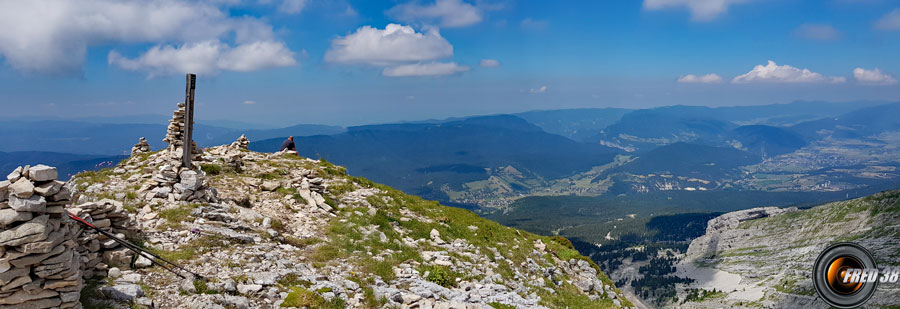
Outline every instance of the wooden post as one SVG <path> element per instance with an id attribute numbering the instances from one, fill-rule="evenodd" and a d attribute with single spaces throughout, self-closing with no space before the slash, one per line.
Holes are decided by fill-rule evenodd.
<path id="1" fill-rule="evenodd" d="M 193 143 L 192 139 L 193 123 L 194 99 L 194 94 L 196 79 L 196 75 L 188 73 L 186 76 L 186 95 L 185 102 L 184 125 L 184 132 L 183 136 L 184 140 L 183 145 L 183 166 L 188 169 L 192 169 L 192 162 Z"/>

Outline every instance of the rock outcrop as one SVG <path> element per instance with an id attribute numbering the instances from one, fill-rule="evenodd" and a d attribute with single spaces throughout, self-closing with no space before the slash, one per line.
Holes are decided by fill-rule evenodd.
<path id="1" fill-rule="evenodd" d="M 708 221 L 706 232 L 703 236 L 697 238 L 692 241 L 686 254 L 686 259 L 692 260 L 709 258 L 714 257 L 717 253 L 731 248 L 734 244 L 729 242 L 735 239 L 726 237 L 722 237 L 728 230 L 736 228 L 742 222 L 777 215 L 786 212 L 797 211 L 797 208 L 788 208 L 784 209 L 777 207 L 760 207 L 727 213 Z"/>
<path id="2" fill-rule="evenodd" d="M 57 179 L 56 168 L 42 165 L 19 167 L 7 176 L 7 180 L 0 182 L 0 308 L 74 308 L 80 306 L 79 298 L 82 285 L 81 259 L 76 249 L 76 236 L 81 229 L 66 215 L 65 206 L 71 203 L 69 188 Z"/>
<path id="3" fill-rule="evenodd" d="M 758 208 L 724 214 L 709 221 L 706 235 L 692 241 L 683 262 L 679 267 L 679 275 L 696 279 L 694 287 L 703 285 L 725 292 L 726 296 L 701 302 L 680 305 L 689 308 L 756 307 L 789 308 L 829 308 L 824 302 L 818 300 L 810 278 L 811 270 L 816 257 L 829 245 L 842 241 L 851 241 L 867 248 L 881 265 L 900 265 L 900 245 L 897 241 L 900 229 L 896 222 L 900 221 L 900 191 L 887 191 L 867 197 L 832 203 L 801 210 L 796 209 Z M 874 307 L 900 304 L 900 286 L 879 284 L 878 291 L 866 305 Z"/>

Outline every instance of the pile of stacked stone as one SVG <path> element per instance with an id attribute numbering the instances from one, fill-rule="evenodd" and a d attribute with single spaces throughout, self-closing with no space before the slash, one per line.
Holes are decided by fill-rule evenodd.
<path id="1" fill-rule="evenodd" d="M 185 110 L 185 104 L 183 103 L 178 103 L 177 108 L 173 113 L 173 118 L 171 119 L 167 129 L 167 133 L 163 141 L 169 144 L 167 149 L 172 156 L 180 161 L 183 151 L 185 128 L 184 118 Z M 192 141 L 192 154 L 196 160 L 201 153 L 196 144 L 196 142 Z"/>
<path id="2" fill-rule="evenodd" d="M 89 278 L 101 276 L 106 276 L 109 267 L 115 267 L 124 268 L 130 266 L 134 253 L 114 240 L 89 228 L 80 231 L 77 238 L 78 245 L 76 249 L 82 258 L 84 278 Z M 104 199 L 99 201 L 83 203 L 69 208 L 70 212 L 99 228 L 122 239 L 135 235 L 139 232 L 136 221 L 132 219 L 124 208 L 122 202 L 108 199 Z"/>
<path id="3" fill-rule="evenodd" d="M 250 140 L 244 135 L 246 134 L 242 134 L 236 141 L 231 144 L 231 147 L 236 148 L 247 150 L 249 150 L 249 148 Z"/>
<path id="4" fill-rule="evenodd" d="M 179 103 L 177 108 L 174 112 L 168 128 L 166 136 L 163 141 L 170 143 L 162 155 L 167 157 L 166 163 L 159 166 L 157 170 L 153 172 L 152 181 L 141 187 L 142 196 L 145 200 L 164 199 L 173 202 L 177 201 L 200 202 L 217 202 L 217 193 L 214 188 L 210 188 L 203 172 L 196 163 L 190 168 L 185 168 L 181 159 L 183 151 L 183 140 L 185 128 L 184 121 L 185 103 Z M 192 160 L 197 161 L 201 159 L 202 152 L 196 147 L 196 143 L 192 141 L 193 145 Z"/>
<path id="5" fill-rule="evenodd" d="M 42 165 L 19 167 L 7 176 L 7 180 L 0 182 L 0 308 L 69 308 L 80 307 L 79 299 L 82 286 L 81 260 L 75 249 L 77 226 L 65 213 L 65 205 L 70 203 L 71 194 L 63 182 L 57 180 L 58 174 L 56 168 Z"/>
<path id="6" fill-rule="evenodd" d="M 138 143 L 134 145 L 131 151 L 131 155 L 133 156 L 137 154 L 147 153 L 151 151 L 150 146 L 147 141 L 145 137 L 141 137 Z"/>
<path id="7" fill-rule="evenodd" d="M 203 171 L 199 169 L 189 169 L 174 166 L 169 163 L 160 167 L 154 174 L 150 183 L 144 185 L 141 189 L 144 195 L 144 200 L 151 200 L 157 198 L 167 200 L 171 202 L 181 201 L 210 203 L 209 202 L 218 202 L 216 189 L 210 187 Z"/>

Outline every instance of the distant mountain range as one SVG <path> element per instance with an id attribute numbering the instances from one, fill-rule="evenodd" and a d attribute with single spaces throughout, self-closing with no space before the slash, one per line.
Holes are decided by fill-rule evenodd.
<path id="1" fill-rule="evenodd" d="M 0 121 L 0 126 L 8 129 L 0 130 L 0 151 L 41 151 L 63 153 L 97 155 L 118 155 L 129 154 L 132 146 L 142 137 L 146 137 L 153 150 L 163 149 L 166 145 L 162 140 L 166 132 L 167 124 L 121 123 L 96 123 L 66 120 L 41 120 L 37 121 L 15 120 Z M 244 132 L 251 141 L 286 136 L 292 134 L 297 136 L 339 133 L 345 131 L 342 127 L 302 124 L 280 129 L 250 130 L 241 130 L 207 125 L 198 121 L 195 126 L 194 139 L 200 146 L 210 146 L 231 143 Z"/>
<path id="2" fill-rule="evenodd" d="M 587 187 L 584 192 L 624 193 L 688 188 L 701 189 L 740 186 L 731 182 L 750 176 L 745 167 L 762 164 L 767 159 L 812 147 L 818 151 L 830 149 L 821 142 L 852 138 L 865 139 L 867 143 L 890 143 L 890 139 L 880 140 L 871 137 L 884 132 L 900 131 L 900 103 L 856 102 L 847 103 L 797 102 L 758 106 L 722 107 L 672 106 L 638 110 L 612 108 L 533 111 L 524 113 L 352 127 L 348 128 L 303 124 L 285 128 L 243 130 L 197 123 L 194 139 L 202 146 L 228 144 L 243 133 L 250 137 L 252 150 L 276 151 L 286 136 L 294 135 L 303 156 L 323 158 L 348 167 L 352 173 L 397 187 L 407 192 L 448 202 L 513 198 L 541 191 L 550 194 L 579 194 L 567 188 L 576 184 Z M 0 120 L 0 126 L 15 129 L 0 131 L 0 150 L 10 152 L 31 152 L 29 156 L 18 155 L 5 160 L 11 164 L 54 160 L 68 162 L 125 155 L 140 136 L 146 137 L 154 150 L 163 148 L 164 124 L 118 123 L 125 119 L 111 118 L 96 122 L 65 120 Z M 845 177 L 845 187 L 872 183 Z M 807 154 L 800 157 L 827 161 L 829 157 Z M 814 182 L 830 176 L 821 174 L 807 176 Z M 143 121 L 160 121 L 152 116 L 134 118 Z M 220 123 L 238 127 L 241 122 Z M 858 159 L 840 161 L 861 164 Z M 616 155 L 626 158 L 615 162 Z"/>
<path id="3" fill-rule="evenodd" d="M 608 162 L 621 151 L 598 144 L 577 142 L 561 136 L 545 132 L 540 128 L 520 118 L 509 115 L 475 117 L 464 120 L 439 123 L 418 123 L 363 126 L 348 128 L 347 132 L 338 135 L 299 137 L 294 139 L 302 155 L 315 158 L 324 158 L 337 164 L 348 165 L 350 173 L 370 178 L 376 181 L 385 181 L 407 192 L 434 199 L 447 200 L 447 195 L 441 191 L 444 185 L 459 189 L 464 183 L 486 179 L 497 173 L 520 173 L 522 178 L 550 179 L 562 177 Z M 277 151 L 283 138 L 251 142 L 251 149 L 257 151 Z"/>

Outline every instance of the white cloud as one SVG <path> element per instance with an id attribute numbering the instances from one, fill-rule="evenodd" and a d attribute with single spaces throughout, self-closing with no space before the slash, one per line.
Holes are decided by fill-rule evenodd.
<path id="1" fill-rule="evenodd" d="M 710 21 L 715 19 L 720 15 L 728 11 L 729 6 L 749 1 L 750 0 L 644 0 L 643 4 L 643 8 L 649 10 L 659 10 L 673 8 L 684 8 L 690 11 L 692 20 L 695 21 Z"/>
<path id="2" fill-rule="evenodd" d="M 297 14 L 301 12 L 305 8 L 307 4 L 307 0 L 285 0 L 278 6 L 278 11 L 285 14 Z"/>
<path id="3" fill-rule="evenodd" d="M 677 81 L 679 83 L 721 83 L 723 79 L 719 75 L 712 73 L 700 76 L 692 74 L 689 74 L 679 77 Z"/>
<path id="4" fill-rule="evenodd" d="M 840 36 L 840 32 L 833 27 L 829 25 L 821 24 L 805 23 L 800 26 L 794 31 L 794 35 L 798 37 L 811 40 L 830 41 L 838 39 Z"/>
<path id="5" fill-rule="evenodd" d="M 500 66 L 500 62 L 498 60 L 492 59 L 482 59 L 479 64 L 482 67 L 498 67 Z"/>
<path id="6" fill-rule="evenodd" d="M 439 33 L 436 29 L 431 29 L 423 33 L 417 33 L 412 27 L 395 24 L 388 24 L 384 30 L 379 29 L 368 26 L 363 26 L 353 33 L 344 37 L 333 40 L 331 47 L 325 54 L 325 61 L 344 64 L 365 64 L 379 66 L 384 66 L 407 62 L 426 61 L 450 57 L 453 55 L 453 47 Z"/>
<path id="7" fill-rule="evenodd" d="M 421 22 L 432 23 L 437 22 L 437 24 L 445 28 L 462 27 L 480 23 L 483 19 L 483 13 L 478 7 L 460 0 L 436 0 L 432 5 L 422 5 L 412 2 L 398 5 L 387 11 L 388 15 L 400 21 L 407 22 Z"/>
<path id="8" fill-rule="evenodd" d="M 445 63 L 441 62 L 433 62 L 431 63 L 427 63 L 407 64 L 389 67 L 385 68 L 382 73 L 384 76 L 393 77 L 426 76 L 438 76 L 449 75 L 462 72 L 469 71 L 469 66 L 461 66 L 453 62 L 449 62 Z"/>
<path id="9" fill-rule="evenodd" d="M 275 67 L 292 66 L 296 64 L 293 53 L 282 42 L 267 41 L 248 43 L 233 47 L 216 40 L 185 44 L 178 46 L 155 46 L 139 57 L 134 59 L 127 58 L 115 51 L 111 51 L 108 56 L 108 62 L 121 68 L 134 71 L 147 71 L 150 77 L 190 72 L 203 75 L 210 74 L 215 74 L 222 70 L 236 71 L 243 72 Z"/>
<path id="10" fill-rule="evenodd" d="M 188 45 L 233 38 L 234 44 L 242 45 L 255 42 L 275 40 L 272 27 L 261 20 L 251 17 L 231 17 L 222 9 L 208 2 L 197 2 L 181 0 L 147 1 L 86 0 L 80 1 L 54 0 L 32 0 L 28 1 L 0 1 L 0 53 L 7 64 L 19 71 L 45 74 L 76 75 L 81 71 L 85 61 L 88 47 L 98 45 L 144 43 L 182 43 Z"/>
<path id="11" fill-rule="evenodd" d="M 535 20 L 531 18 L 524 18 L 520 23 L 521 28 L 525 30 L 534 31 L 542 31 L 546 30 L 549 25 L 549 22 L 545 20 Z"/>
<path id="12" fill-rule="evenodd" d="M 536 89 L 535 88 L 531 88 L 529 91 L 529 93 L 536 94 L 542 94 L 547 92 L 548 88 L 546 85 L 544 85 Z"/>
<path id="13" fill-rule="evenodd" d="M 900 8 L 897 8 L 888 13 L 881 18 L 875 22 L 875 27 L 882 30 L 900 30 Z"/>
<path id="14" fill-rule="evenodd" d="M 894 77 L 889 74 L 883 72 L 877 68 L 870 70 L 863 69 L 858 67 L 853 70 L 853 75 L 857 82 L 862 84 L 875 85 L 892 85 L 897 83 L 897 81 Z"/>
<path id="15" fill-rule="evenodd" d="M 842 83 L 846 81 L 846 77 L 827 77 L 807 69 L 801 69 L 786 65 L 779 66 L 774 62 L 769 60 L 767 65 L 757 65 L 748 73 L 735 77 L 731 83 L 754 83 L 758 82 L 781 83 L 821 83 L 825 82 L 836 83 Z"/>
<path id="16" fill-rule="evenodd" d="M 243 100 L 243 104 L 248 105 L 255 105 L 256 103 L 255 101 L 249 100 L 245 100 L 244 102 Z"/>

